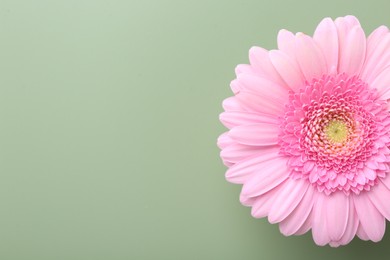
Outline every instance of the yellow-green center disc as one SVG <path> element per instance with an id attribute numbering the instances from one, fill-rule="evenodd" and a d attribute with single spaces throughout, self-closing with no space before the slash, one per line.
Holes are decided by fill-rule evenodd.
<path id="1" fill-rule="evenodd" d="M 337 120 L 333 120 L 325 127 L 324 131 L 328 139 L 332 142 L 337 143 L 341 143 L 345 141 L 348 137 L 348 128 L 344 122 Z"/>

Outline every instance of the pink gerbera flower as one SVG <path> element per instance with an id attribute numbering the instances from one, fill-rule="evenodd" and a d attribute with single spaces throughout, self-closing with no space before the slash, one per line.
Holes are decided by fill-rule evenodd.
<path id="1" fill-rule="evenodd" d="M 242 204 L 252 207 L 252 215 L 257 218 L 268 217 L 269 223 L 279 223 L 280 231 L 285 235 L 299 235 L 311 230 L 315 244 L 336 246 L 348 244 L 356 235 L 363 240 L 380 241 L 385 232 L 385 219 L 390 220 L 390 178 L 388 173 L 390 168 L 390 121 L 388 100 L 390 96 L 390 31 L 384 26 L 379 27 L 367 38 L 358 20 L 353 15 L 335 19 L 326 18 L 317 26 L 313 38 L 302 33 L 293 34 L 283 29 L 278 33 L 278 50 L 268 51 L 259 47 L 252 47 L 249 53 L 250 65 L 238 65 L 236 69 L 237 78 L 230 84 L 235 95 L 223 101 L 224 111 L 219 118 L 229 131 L 221 135 L 218 141 L 223 161 L 229 168 L 226 174 L 227 180 L 233 183 L 243 184 L 240 200 Z"/>

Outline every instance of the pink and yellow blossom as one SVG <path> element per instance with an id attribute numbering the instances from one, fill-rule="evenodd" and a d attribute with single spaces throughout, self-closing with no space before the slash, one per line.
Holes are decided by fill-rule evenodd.
<path id="1" fill-rule="evenodd" d="M 223 102 L 224 111 L 220 116 L 220 120 L 230 130 L 219 137 L 218 142 L 224 164 L 229 168 L 225 174 L 228 181 L 243 185 L 240 197 L 241 204 L 252 207 L 252 215 L 257 218 L 268 217 L 269 223 L 279 223 L 280 231 L 286 236 L 304 234 L 311 229 L 315 244 L 337 246 L 348 244 L 356 235 L 363 240 L 380 241 L 384 235 L 386 220 L 390 220 L 390 136 L 390 108 L 388 100 L 390 96 L 390 30 L 384 26 L 378 27 L 367 38 L 358 20 L 352 15 L 333 20 L 329 18 L 323 19 L 315 30 L 313 37 L 300 33 L 295 34 L 282 29 L 277 36 L 278 49 L 269 51 L 259 47 L 251 48 L 249 54 L 250 65 L 237 65 L 235 78 L 230 85 L 234 95 Z"/>

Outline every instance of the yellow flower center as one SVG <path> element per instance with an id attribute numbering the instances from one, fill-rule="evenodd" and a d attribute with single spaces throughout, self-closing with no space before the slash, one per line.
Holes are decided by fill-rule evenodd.
<path id="1" fill-rule="evenodd" d="M 337 143 L 341 143 L 345 141 L 348 137 L 348 128 L 344 122 L 342 121 L 337 120 L 333 120 L 325 127 L 324 131 L 328 139 L 332 142 Z"/>

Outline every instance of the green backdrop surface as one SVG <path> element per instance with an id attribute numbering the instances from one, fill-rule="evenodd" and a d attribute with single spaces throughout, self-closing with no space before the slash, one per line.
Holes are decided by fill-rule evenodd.
<path id="1" fill-rule="evenodd" d="M 388 231 L 381 243 L 365 242 L 355 239 L 350 245 L 336 249 L 315 246 L 310 235 L 284 238 L 276 225 L 271 225 L 264 219 L 253 219 L 248 208 L 241 206 L 238 200 L 240 187 L 226 182 L 224 176 L 225 168 L 220 161 L 215 139 L 225 130 L 218 120 L 222 100 L 231 95 L 229 83 L 233 78 L 236 64 L 248 62 L 247 54 L 250 47 L 256 45 L 271 49 L 276 47 L 276 34 L 282 28 L 311 34 L 320 20 L 328 15 L 333 18 L 350 14 L 358 16 L 367 34 L 381 24 L 390 25 L 389 1 L 281 1 L 196 1 L 42 0 L 0 0 L 0 259 L 56 260 L 147 259 L 386 259 L 390 252 L 390 236 Z"/>

